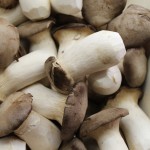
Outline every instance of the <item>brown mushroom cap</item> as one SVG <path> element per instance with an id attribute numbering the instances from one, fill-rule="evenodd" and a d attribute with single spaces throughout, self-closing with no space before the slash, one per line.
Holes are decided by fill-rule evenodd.
<path id="1" fill-rule="evenodd" d="M 67 99 L 66 104 L 67 105 L 64 110 L 64 113 L 62 125 L 61 136 L 63 141 L 67 141 L 73 138 L 73 137 L 75 133 L 78 129 L 82 122 L 83 122 L 87 108 L 88 103 L 87 92 L 87 87 L 85 83 L 84 82 L 81 82 L 77 83 L 73 89 L 73 90 L 69 95 Z"/>
<path id="2" fill-rule="evenodd" d="M 11 24 L 6 20 L 2 18 L 0 18 L 0 37 L 1 35 L 0 44 L 0 69 L 3 69 L 7 67 L 14 59 L 14 57 L 17 53 L 19 49 L 20 42 L 19 38 L 19 34 L 17 28 Z"/>
<path id="3" fill-rule="evenodd" d="M 50 28 L 54 23 L 54 21 L 52 20 L 46 20 L 42 21 L 36 22 L 29 21 L 24 23 L 19 26 L 18 25 L 18 29 L 20 36 L 21 37 L 23 38 L 28 37 L 40 32 L 45 30 L 46 29 Z"/>
<path id="4" fill-rule="evenodd" d="M 99 112 L 89 117 L 85 120 L 81 126 L 80 131 L 80 137 L 84 137 L 88 135 L 92 132 L 99 128 L 99 127 L 109 123 L 121 117 L 123 117 L 129 114 L 127 110 L 122 108 L 109 108 L 111 109 L 106 109 Z"/>
<path id="5" fill-rule="evenodd" d="M 13 94 L 12 94 L 8 97 L 6 99 L 0 106 L 0 137 L 7 135 L 12 132 L 19 127 L 28 116 L 31 111 L 32 96 L 29 94 L 25 94 L 22 92 L 17 92 Z"/>
<path id="6" fill-rule="evenodd" d="M 82 141 L 77 138 L 75 138 L 69 142 L 63 144 L 59 150 L 86 150 L 86 148 Z"/>
<path id="7" fill-rule="evenodd" d="M 18 0 L 0 0 L 0 7 L 5 8 L 11 8 L 15 7 L 18 3 Z"/>

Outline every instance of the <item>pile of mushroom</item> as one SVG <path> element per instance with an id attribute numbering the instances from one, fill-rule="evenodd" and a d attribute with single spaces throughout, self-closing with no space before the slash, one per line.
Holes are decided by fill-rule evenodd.
<path id="1" fill-rule="evenodd" d="M 150 150 L 150 98 L 149 94 L 150 86 L 150 62 L 149 58 L 150 52 L 150 0 L 79 0 L 36 0 L 36 2 L 31 0 L 0 0 L 0 92 L 0 149 L 5 150 L 109 150 Z"/>

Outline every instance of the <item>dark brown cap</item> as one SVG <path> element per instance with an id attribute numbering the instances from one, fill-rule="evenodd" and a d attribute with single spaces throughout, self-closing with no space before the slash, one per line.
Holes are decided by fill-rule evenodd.
<path id="1" fill-rule="evenodd" d="M 11 8 L 15 7 L 18 3 L 18 0 L 0 0 L 0 7 L 5 8 Z"/>
<path id="2" fill-rule="evenodd" d="M 129 114 L 127 110 L 122 108 L 109 108 L 111 109 L 106 109 L 99 112 L 89 117 L 85 120 L 81 126 L 80 131 L 80 137 L 84 137 L 88 135 L 99 128 L 100 127 L 113 121 L 121 117 L 123 117 Z"/>

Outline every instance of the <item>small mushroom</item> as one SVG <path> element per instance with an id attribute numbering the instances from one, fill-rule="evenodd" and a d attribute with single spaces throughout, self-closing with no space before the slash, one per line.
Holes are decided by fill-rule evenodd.
<path id="1" fill-rule="evenodd" d="M 65 143 L 61 146 L 59 150 L 87 150 L 82 141 L 77 138 L 75 138 L 69 142 Z"/>
<path id="2" fill-rule="evenodd" d="M 40 31 L 37 29 L 35 29 L 35 34 L 34 36 L 38 39 L 37 43 L 36 40 L 35 38 L 35 42 L 38 45 L 43 45 L 43 41 L 46 40 L 47 40 L 48 44 L 48 47 L 41 47 L 43 46 L 36 47 L 37 49 L 36 51 L 28 54 L 20 58 L 19 57 L 19 62 L 14 62 L 9 65 L 0 75 L 0 99 L 4 101 L 5 97 L 12 93 L 21 89 L 45 77 L 46 77 L 45 71 L 44 68 L 44 64 L 46 60 L 49 56 L 55 56 L 57 52 L 56 49 L 55 44 L 47 28 L 52 26 L 53 22 L 49 21 L 48 27 L 45 28 L 45 31 L 42 27 L 42 32 L 40 32 L 36 33 L 36 31 Z M 47 32 L 46 33 L 46 34 L 43 33 Z"/>
<path id="3" fill-rule="evenodd" d="M 28 116 L 31 111 L 32 96 L 29 94 L 25 94 L 22 92 L 17 92 L 13 94 L 12 94 L 8 97 L 6 99 L 0 106 L 0 118 L 1 122 L 0 127 L 0 137 L 7 135 L 12 132 L 19 127 Z"/>
<path id="4" fill-rule="evenodd" d="M 118 67 L 119 66 L 115 66 L 111 67 L 106 70 L 94 73 L 90 75 L 89 74 L 88 80 L 89 86 L 92 91 L 98 94 L 103 95 L 109 95 L 115 93 L 120 87 L 122 79 L 121 73 Z"/>
<path id="5" fill-rule="evenodd" d="M 10 9 L 0 8 L 0 18 L 4 18 L 5 19 L 14 25 L 18 25 L 26 21 L 27 19 L 23 14 L 19 4 L 15 7 Z"/>
<path id="6" fill-rule="evenodd" d="M 18 3 L 18 0 L 0 0 L 0 7 L 5 8 L 11 8 L 15 7 Z"/>
<path id="7" fill-rule="evenodd" d="M 55 58 L 51 57 L 46 61 L 45 65 L 46 73 L 52 85 L 58 90 L 63 93 L 68 93 L 68 91 L 73 84 L 78 81 L 82 79 L 86 75 L 96 72 L 108 69 L 108 68 L 113 66 L 117 64 L 124 56 L 126 52 L 123 42 L 119 34 L 114 32 L 108 31 L 100 31 L 96 33 L 94 33 L 80 40 L 74 44 L 72 44 L 66 52 L 59 55 L 57 61 Z"/>
<path id="8" fill-rule="evenodd" d="M 34 1 L 30 0 L 19 0 L 20 5 L 23 13 L 26 17 L 33 21 L 37 20 L 41 20 L 45 19 L 49 17 L 51 12 L 50 0 L 36 0 L 36 4 Z"/>
<path id="9" fill-rule="evenodd" d="M 114 18 L 120 14 L 124 8 L 127 0 L 112 0 L 114 1 L 108 0 L 83 0 L 83 11 L 82 9 L 83 16 L 87 22 L 96 27 L 100 27 L 100 26 L 104 25 L 109 22 Z"/>
<path id="10" fill-rule="evenodd" d="M 27 118 L 14 132 L 17 136 L 25 141 L 32 150 L 58 150 L 59 147 L 61 143 L 60 130 L 50 121 L 37 113 L 33 111 L 31 111 Z"/>
<path id="11" fill-rule="evenodd" d="M 11 24 L 6 20 L 2 18 L 0 18 L 0 33 L 1 37 L 0 44 L 0 70 L 2 70 L 6 68 L 14 59 L 14 58 L 17 53 L 19 49 L 20 42 L 19 37 L 19 33 L 16 27 Z"/>
<path id="12" fill-rule="evenodd" d="M 111 21 L 108 25 L 108 30 L 118 32 L 121 36 L 123 40 L 126 47 L 129 48 L 137 47 L 143 45 L 144 43 L 149 41 L 150 37 L 150 27 L 149 29 L 150 23 L 150 10 L 145 8 L 141 6 L 135 5 L 130 5 L 122 14 Z"/>
<path id="13" fill-rule="evenodd" d="M 141 94 L 141 90 L 137 88 L 134 88 L 122 87 L 119 92 L 116 96 L 115 98 L 109 100 L 106 107 L 117 107 L 126 109 L 129 111 L 129 115 L 123 118 L 122 117 L 121 124 L 120 124 L 124 135 L 127 142 L 127 144 L 130 150 L 146 150 L 150 149 L 150 142 L 149 144 L 150 138 L 150 134 L 149 136 L 150 130 L 150 120 L 147 116 L 138 105 L 138 99 L 140 98 Z M 142 126 L 142 130 L 141 128 Z"/>
<path id="14" fill-rule="evenodd" d="M 26 143 L 20 139 L 15 136 L 9 136 L 1 138 L 0 139 L 0 146 L 1 150 L 26 150 Z"/>
<path id="15" fill-rule="evenodd" d="M 97 142 L 99 146 L 99 149 L 106 150 L 128 150 L 127 146 L 121 135 L 119 131 L 119 125 L 121 118 L 127 115 L 128 115 L 128 111 L 126 109 L 118 108 L 109 108 L 111 109 L 106 109 L 99 112 L 87 118 L 82 124 L 80 130 L 80 137 L 84 137 L 89 136 L 95 139 Z"/>
<path id="16" fill-rule="evenodd" d="M 129 86 L 134 87 L 138 87 L 142 85 L 145 80 L 147 71 L 147 59 L 145 55 L 145 49 L 141 47 L 142 48 L 136 48 L 128 49 L 123 61 L 123 71 L 124 69 L 123 73 L 127 82 Z"/>

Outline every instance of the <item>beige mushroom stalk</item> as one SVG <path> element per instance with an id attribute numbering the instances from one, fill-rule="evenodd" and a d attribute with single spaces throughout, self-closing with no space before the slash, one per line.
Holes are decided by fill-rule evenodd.
<path id="1" fill-rule="evenodd" d="M 48 75 L 50 81 L 59 91 L 63 93 L 67 93 L 69 89 L 74 83 L 74 82 L 78 81 L 84 77 L 86 75 L 96 72 L 108 69 L 108 68 L 113 66 L 117 64 L 124 56 L 126 52 L 123 42 L 119 34 L 115 32 L 107 31 L 100 31 L 96 33 L 94 33 L 80 40 L 74 44 L 70 46 L 66 52 L 62 52 L 62 54 L 58 56 L 58 57 L 57 61 L 55 58 L 51 57 L 46 61 L 46 69 L 47 77 Z"/>
<path id="2" fill-rule="evenodd" d="M 129 86 L 134 87 L 138 87 L 142 85 L 144 83 L 147 71 L 147 59 L 145 55 L 145 49 L 141 47 L 142 48 L 136 48 L 128 49 L 123 61 L 123 71 L 124 69 L 123 73 L 127 82 Z"/>
<path id="3" fill-rule="evenodd" d="M 0 33 L 1 37 L 0 44 L 0 71 L 1 71 L 7 67 L 11 63 L 12 63 L 19 50 L 20 41 L 19 37 L 19 33 L 16 27 L 11 24 L 6 20 L 2 18 L 0 18 Z"/>
<path id="4" fill-rule="evenodd" d="M 118 67 L 119 66 L 114 66 L 107 69 L 107 70 L 94 73 L 90 75 L 89 74 L 88 80 L 89 86 L 91 90 L 98 94 L 103 95 L 109 95 L 115 93 L 119 88 L 121 84 L 122 78 L 121 73 Z"/>
<path id="5" fill-rule="evenodd" d="M 149 97 L 150 91 L 150 59 L 148 59 L 148 69 L 147 67 L 148 72 L 147 70 L 147 75 L 145 81 L 143 89 L 143 96 L 141 100 L 140 101 L 140 106 L 143 110 L 148 116 L 150 119 L 150 107 L 149 109 L 150 105 L 150 95 Z"/>
<path id="6" fill-rule="evenodd" d="M 50 149 L 54 150 L 58 150 L 59 147 L 61 143 L 60 130 L 50 121 L 37 113 L 33 111 L 31 111 L 31 112 L 25 121 L 21 124 L 19 128 L 17 128 L 14 132 L 17 136 L 24 140 L 32 150 L 50 150 Z"/>
<path id="7" fill-rule="evenodd" d="M 149 41 L 150 37 L 150 27 L 149 29 L 150 23 L 150 19 L 149 21 L 150 15 L 150 10 L 145 8 L 141 6 L 135 5 L 130 5 L 122 14 L 114 19 L 109 23 L 107 28 L 108 30 L 118 32 L 121 36 L 124 42 L 126 47 L 129 48 L 140 46 L 144 44 L 144 43 Z"/>
<path id="8" fill-rule="evenodd" d="M 38 20 L 42 20 L 48 18 L 50 16 L 51 8 L 50 4 L 50 0 L 36 0 L 36 4 L 34 1 L 30 0 L 19 0 L 20 4 L 22 10 L 24 15 L 28 18 L 33 21 Z"/>
<path id="9" fill-rule="evenodd" d="M 24 89 L 23 88 L 23 92 L 32 94 L 33 96 L 33 110 L 48 118 L 49 119 L 56 120 L 62 125 L 62 129 L 61 133 L 62 137 L 62 140 L 66 141 L 70 140 L 78 129 L 83 120 L 84 119 L 88 103 L 87 98 L 87 88 L 84 82 L 78 82 L 73 88 L 68 96 L 63 95 L 49 89 L 39 84 L 32 85 Z"/>
<path id="10" fill-rule="evenodd" d="M 93 138 L 97 141 L 99 148 L 99 149 L 104 150 L 128 150 L 127 146 L 120 133 L 119 129 L 119 125 L 121 118 L 127 115 L 128 115 L 128 111 L 124 109 L 120 108 L 113 108 L 109 109 L 103 110 L 89 117 L 85 120 L 81 126 L 80 131 L 80 137 L 82 137 L 89 136 Z"/>
<path id="11" fill-rule="evenodd" d="M 108 0 L 83 0 L 83 9 L 82 11 L 83 15 L 87 22 L 96 27 L 100 27 L 100 26 L 104 25 L 109 22 L 114 18 L 120 14 L 121 14 L 121 13 L 124 8 L 126 4 L 126 1 L 128 0 L 115 0 L 112 2 Z"/>
<path id="12" fill-rule="evenodd" d="M 9 9 L 0 8 L 0 18 L 3 18 L 7 20 L 14 25 L 18 25 L 26 21 L 28 19 L 23 15 L 20 5 L 17 5 L 16 7 Z"/>
<path id="13" fill-rule="evenodd" d="M 51 37 L 51 36 L 46 27 L 47 33 L 46 35 L 50 44 L 46 47 L 42 47 L 44 48 L 39 47 L 39 49 L 34 52 L 28 54 L 20 58 L 19 57 L 19 62 L 14 62 L 5 69 L 0 75 L 0 96 L 1 100 L 4 100 L 6 96 L 7 96 L 11 93 L 21 89 L 43 78 L 46 76 L 44 68 L 44 64 L 46 60 L 49 56 L 51 56 L 55 57 L 56 55 L 56 48 L 53 40 Z M 36 36 L 38 40 L 37 44 L 41 39 L 41 41 L 44 40 L 43 35 L 42 37 L 44 30 L 43 32 L 44 28 L 42 33 L 41 31 L 33 36 Z M 48 24 L 49 28 L 52 24 L 52 22 L 50 20 Z"/>
<path id="14" fill-rule="evenodd" d="M 70 1 L 66 0 L 61 1 L 59 0 L 51 0 L 51 3 L 52 7 L 54 10 L 56 12 L 69 15 L 80 17 L 82 17 L 81 13 L 82 7 L 82 2 L 83 4 L 82 0 L 68 0 Z"/>
<path id="15" fill-rule="evenodd" d="M 139 99 L 141 95 L 141 91 L 140 90 L 135 88 L 131 88 L 123 87 L 114 99 L 109 100 L 107 104 L 107 107 L 115 107 L 124 108 L 128 110 L 129 111 L 129 115 L 121 119 L 121 128 L 122 130 L 128 145 L 129 149 L 134 150 L 134 149 L 139 150 L 146 150 L 150 149 L 150 142 L 149 144 L 150 138 L 150 134 L 149 136 L 150 128 L 150 120 L 147 116 L 138 105 L 138 99 Z"/>
<path id="16" fill-rule="evenodd" d="M 26 150 L 26 143 L 15 136 L 10 136 L 6 137 L 0 138 L 0 148 L 3 150 Z"/>

